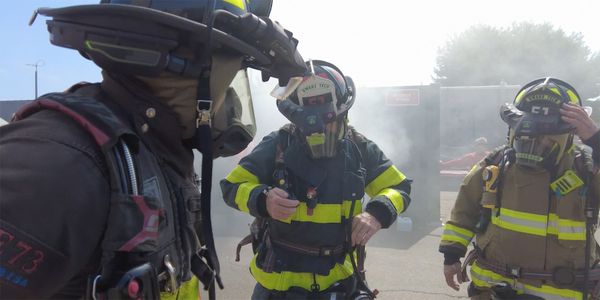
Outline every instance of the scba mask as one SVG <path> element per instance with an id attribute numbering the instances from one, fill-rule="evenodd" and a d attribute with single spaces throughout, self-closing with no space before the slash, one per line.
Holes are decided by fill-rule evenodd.
<path id="1" fill-rule="evenodd" d="M 532 168 L 542 168 L 550 169 L 558 163 L 564 154 L 569 141 L 569 134 L 563 134 L 561 135 L 544 135 L 535 137 L 525 136 L 520 136 L 514 137 L 512 145 L 515 151 L 516 163 L 520 165 Z"/>
<path id="2" fill-rule="evenodd" d="M 572 86 L 561 80 L 549 77 L 532 81 L 524 86 L 517 94 L 513 104 L 504 104 L 501 108 L 500 113 L 502 120 L 510 126 L 509 141 L 515 151 L 517 164 L 529 167 L 551 169 L 558 164 L 573 142 L 573 136 L 574 127 L 562 120 L 560 112 L 561 105 L 568 103 L 581 106 L 580 97 Z"/>
<path id="3" fill-rule="evenodd" d="M 310 154 L 312 158 L 324 158 L 336 156 L 338 143 L 345 135 L 347 127 L 347 111 L 353 105 L 355 97 L 354 92 L 354 85 L 350 77 L 345 77 L 338 68 L 331 64 L 323 61 L 309 61 L 307 64 L 312 72 L 305 76 L 294 92 L 287 98 L 277 102 L 278 108 L 283 115 L 287 118 L 298 128 L 299 132 L 304 138 Z"/>

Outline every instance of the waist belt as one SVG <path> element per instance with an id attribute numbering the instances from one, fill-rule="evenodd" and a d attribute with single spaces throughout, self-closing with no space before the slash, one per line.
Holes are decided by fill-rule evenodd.
<path id="1" fill-rule="evenodd" d="M 280 239 L 271 238 L 271 243 L 277 246 L 290 251 L 306 255 L 313 256 L 321 256 L 319 257 L 328 256 L 335 256 L 341 254 L 345 252 L 345 248 L 343 244 L 335 246 L 312 247 L 298 244 Z"/>
<path id="2" fill-rule="evenodd" d="M 533 270 L 511 265 L 495 263 L 482 259 L 477 259 L 476 264 L 483 268 L 499 274 L 505 277 L 520 279 L 539 280 L 544 280 L 552 282 L 560 287 L 571 287 L 575 285 L 584 283 L 585 270 L 577 270 L 567 267 L 558 267 L 551 271 L 543 271 Z M 600 269 L 590 269 L 587 282 L 600 281 Z"/>

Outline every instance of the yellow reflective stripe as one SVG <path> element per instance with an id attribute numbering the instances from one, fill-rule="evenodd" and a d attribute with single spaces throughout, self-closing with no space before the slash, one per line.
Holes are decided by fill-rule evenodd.
<path id="1" fill-rule="evenodd" d="M 257 183 L 243 183 L 238 186 L 238 187 L 235 198 L 235 202 L 237 205 L 239 210 L 245 212 L 249 212 L 248 203 L 250 195 L 253 189 L 261 185 Z"/>
<path id="2" fill-rule="evenodd" d="M 447 223 L 444 225 L 444 229 L 446 230 L 450 230 L 456 232 L 460 234 L 469 237 L 467 238 L 472 238 L 475 234 L 474 232 L 467 229 L 462 228 L 449 223 Z"/>
<path id="3" fill-rule="evenodd" d="M 471 278 L 474 284 L 479 287 L 486 287 L 488 288 L 499 283 L 504 282 L 511 285 L 512 288 L 516 290 L 518 294 L 529 294 L 539 296 L 545 299 L 582 299 L 582 293 L 575 290 L 555 288 L 547 285 L 543 285 L 540 287 L 524 284 L 512 278 L 508 278 L 486 269 L 482 268 L 475 262 L 471 268 Z"/>
<path id="4" fill-rule="evenodd" d="M 440 239 L 445 242 L 457 242 L 461 244 L 467 248 L 469 244 L 474 235 L 474 233 L 468 230 L 446 223 L 444 227 L 444 231 Z"/>
<path id="5" fill-rule="evenodd" d="M 311 290 L 311 286 L 314 282 L 312 273 L 299 273 L 284 271 L 280 273 L 274 272 L 266 273 L 256 266 L 256 256 L 254 256 L 250 263 L 250 271 L 256 281 L 269 290 L 286 291 L 292 286 L 303 288 L 310 291 Z M 343 265 L 337 264 L 331 269 L 328 275 L 324 275 L 316 274 L 315 280 L 319 286 L 321 291 L 326 289 L 333 284 L 350 276 L 353 274 L 353 268 L 349 257 L 347 255 Z"/>
<path id="6" fill-rule="evenodd" d="M 253 174 L 249 171 L 239 165 L 227 175 L 226 180 L 234 184 L 239 184 L 235 197 L 235 202 L 237 205 L 239 210 L 245 212 L 249 212 L 248 203 L 249 198 L 251 193 L 253 189 L 260 185 L 258 177 Z"/>
<path id="7" fill-rule="evenodd" d="M 377 194 L 384 189 L 389 187 L 394 186 L 399 184 L 406 179 L 406 176 L 401 172 L 393 165 L 392 165 L 378 176 L 366 186 L 365 191 L 370 197 L 372 197 Z"/>
<path id="8" fill-rule="evenodd" d="M 468 247 L 470 240 L 466 240 L 463 238 L 462 237 L 450 234 L 445 233 L 441 235 L 441 240 L 445 242 L 457 242 L 461 244 L 466 247 Z"/>
<path id="9" fill-rule="evenodd" d="M 200 300 L 200 288 L 198 278 L 193 276 L 189 281 L 185 282 L 181 285 L 177 291 L 177 293 L 173 294 L 165 292 L 160 292 L 160 299 L 163 300 L 189 299 L 196 299 Z"/>
<path id="10" fill-rule="evenodd" d="M 342 215 L 347 218 L 351 217 L 350 216 L 350 211 L 352 204 L 353 200 L 345 200 L 342 205 Z M 354 201 L 356 201 L 356 203 L 354 206 L 352 216 L 356 216 L 362 212 L 362 206 L 361 199 L 359 199 Z"/>
<path id="11" fill-rule="evenodd" d="M 245 10 L 244 1 L 245 0 L 224 0 L 224 1 L 237 7 L 242 10 Z"/>
<path id="12" fill-rule="evenodd" d="M 238 165 L 227 175 L 226 180 L 232 183 L 239 183 L 246 182 L 257 183 L 259 182 L 258 177 L 250 172 L 240 165 Z"/>
<path id="13" fill-rule="evenodd" d="M 559 218 L 556 214 L 549 214 L 548 231 L 549 234 L 557 235 L 559 240 L 576 240 L 585 241 L 586 238 L 585 234 L 586 226 L 585 222 Z"/>
<path id="14" fill-rule="evenodd" d="M 382 195 L 387 197 L 392 203 L 396 209 L 397 213 L 402 213 L 405 209 L 404 205 L 404 201 L 402 196 L 399 191 L 390 188 L 386 188 L 381 191 L 378 195 Z"/>
<path id="15" fill-rule="evenodd" d="M 552 213 L 547 216 L 516 211 L 504 208 L 500 208 L 500 216 L 496 217 L 495 210 L 492 219 L 492 223 L 499 227 L 510 230 L 523 233 L 541 236 L 545 236 L 548 234 L 557 235 L 559 240 L 585 240 L 585 222 L 559 218 L 557 215 Z"/>
<path id="16" fill-rule="evenodd" d="M 500 208 L 500 216 L 496 216 L 495 209 L 492 218 L 492 223 L 499 227 L 518 232 L 541 236 L 546 236 L 547 226 L 547 216 L 521 212 L 504 208 Z"/>
<path id="17" fill-rule="evenodd" d="M 329 223 L 337 224 L 341 223 L 341 216 L 348 216 L 352 202 L 351 200 L 347 200 L 342 204 L 317 204 L 313 210 L 312 215 L 308 215 L 308 209 L 306 203 L 301 202 L 294 213 L 287 219 L 280 221 L 287 223 L 291 223 L 291 221 L 302 222 L 308 222 L 324 224 Z M 355 205 L 353 216 L 361 212 L 362 206 L 359 199 Z"/>

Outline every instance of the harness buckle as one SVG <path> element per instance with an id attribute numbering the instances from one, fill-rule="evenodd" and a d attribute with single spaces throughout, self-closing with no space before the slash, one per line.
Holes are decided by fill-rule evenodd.
<path id="1" fill-rule="evenodd" d="M 513 266 L 511 266 L 507 265 L 506 269 L 508 274 L 510 274 L 513 278 L 517 278 L 521 277 L 521 267 Z"/>
<path id="2" fill-rule="evenodd" d="M 173 295 L 176 293 L 177 289 L 177 282 L 176 278 L 175 269 L 172 263 L 169 255 L 167 254 L 164 258 L 163 263 L 164 265 L 166 270 L 161 273 L 158 277 L 159 281 L 166 280 L 165 284 L 164 285 L 165 291 Z"/>
<path id="3" fill-rule="evenodd" d="M 333 250 L 331 248 L 321 247 L 319 249 L 319 256 L 331 256 L 333 254 Z"/>

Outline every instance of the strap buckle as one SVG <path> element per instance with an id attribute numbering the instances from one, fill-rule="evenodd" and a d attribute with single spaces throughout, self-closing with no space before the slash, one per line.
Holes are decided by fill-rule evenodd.
<path id="1" fill-rule="evenodd" d="M 196 126 L 197 128 L 201 126 L 206 125 L 210 126 L 211 124 L 211 117 L 210 110 L 211 112 L 212 101 L 210 100 L 197 100 L 197 110 L 198 116 L 196 120 Z"/>
<path id="2" fill-rule="evenodd" d="M 511 266 L 507 265 L 506 268 L 507 273 L 514 278 L 520 278 L 522 274 L 522 270 L 521 267 L 515 266 Z"/>
<path id="3" fill-rule="evenodd" d="M 334 253 L 335 252 L 333 247 L 319 247 L 319 256 L 332 256 Z"/>

